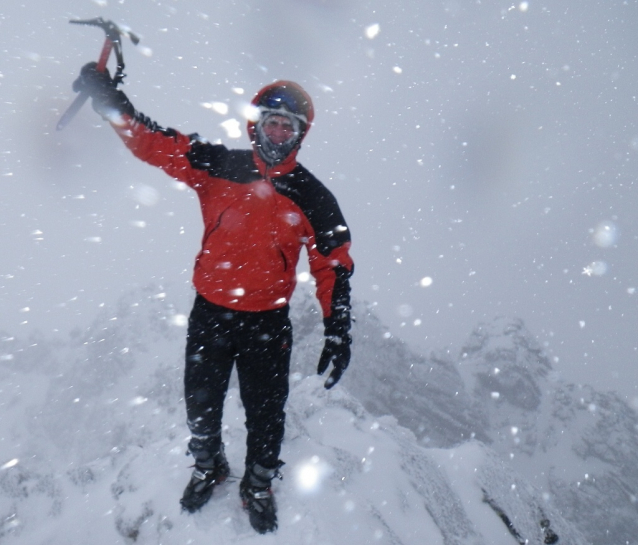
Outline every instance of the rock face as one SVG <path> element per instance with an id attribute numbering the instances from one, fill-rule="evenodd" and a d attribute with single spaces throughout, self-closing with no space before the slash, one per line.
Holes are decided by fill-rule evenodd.
<path id="1" fill-rule="evenodd" d="M 353 343 L 353 354 L 351 364 L 342 380 L 345 387 L 373 414 L 392 414 L 401 425 L 410 429 L 425 446 L 450 447 L 473 438 L 484 440 L 488 439 L 482 432 L 483 426 L 474 413 L 471 398 L 466 391 L 462 377 L 451 359 L 436 356 L 424 357 L 413 352 L 405 343 L 389 334 L 372 310 L 355 301 L 353 312 L 356 320 L 352 329 Z M 294 307 L 292 316 L 295 333 L 295 348 L 293 356 L 293 367 L 306 376 L 315 373 L 323 341 L 323 331 L 313 298 L 308 292 L 304 291 Z"/>
<path id="2" fill-rule="evenodd" d="M 456 358 L 417 355 L 398 339 L 390 336 L 371 310 L 355 303 L 354 350 L 351 367 L 344 376 L 343 383 L 372 414 L 392 414 L 400 424 L 410 429 L 424 446 L 448 448 L 475 438 L 488 444 L 506 463 L 541 489 L 544 497 L 580 529 L 594 545 L 635 543 L 638 531 L 638 417 L 628 403 L 612 392 L 598 392 L 591 386 L 571 384 L 559 379 L 548 357 L 521 320 L 498 317 L 491 322 L 478 324 Z M 317 327 L 296 341 L 306 347 L 298 352 L 297 365 L 310 375 L 321 348 L 321 329 Z M 295 319 L 315 322 L 312 298 L 307 295 L 296 308 Z"/>
<path id="3" fill-rule="evenodd" d="M 556 379 L 550 362 L 521 321 L 498 318 L 491 323 L 479 325 L 465 344 L 460 357 L 460 366 L 477 410 L 481 413 L 490 446 L 545 493 L 567 518 L 576 524 L 594 544 L 620 543 L 634 543 L 638 534 L 638 512 L 636 501 L 638 486 L 638 418 L 630 406 L 613 392 L 598 392 L 590 386 L 575 385 Z"/>

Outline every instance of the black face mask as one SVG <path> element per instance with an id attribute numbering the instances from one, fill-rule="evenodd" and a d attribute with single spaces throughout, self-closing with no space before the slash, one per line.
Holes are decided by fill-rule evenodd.
<path id="1" fill-rule="evenodd" d="M 293 115 L 289 115 L 283 110 L 276 110 L 274 111 L 267 111 L 262 114 L 255 127 L 255 146 L 259 155 L 263 161 L 271 167 L 282 162 L 286 159 L 299 144 L 302 136 L 302 122 Z M 273 115 L 284 116 L 289 119 L 294 129 L 294 134 L 286 141 L 280 144 L 273 143 L 266 135 L 263 129 L 265 122 Z"/>

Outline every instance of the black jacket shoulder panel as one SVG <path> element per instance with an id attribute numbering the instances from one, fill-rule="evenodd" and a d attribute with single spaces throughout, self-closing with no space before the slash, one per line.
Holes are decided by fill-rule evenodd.
<path id="1" fill-rule="evenodd" d="M 238 183 L 248 183 L 260 178 L 259 173 L 254 163 L 251 150 L 230 150 L 220 144 L 212 144 L 194 139 L 187 157 L 191 165 L 194 169 L 207 171 L 210 176 L 225 179 Z"/>
<path id="2" fill-rule="evenodd" d="M 193 168 L 199 170 L 209 170 L 223 161 L 229 152 L 225 146 L 221 145 L 215 145 L 202 141 L 195 135 L 191 135 L 191 147 L 186 156 Z"/>
<path id="3" fill-rule="evenodd" d="M 273 183 L 277 191 L 291 200 L 299 207 L 308 219 L 315 233 L 317 248 L 322 255 L 327 256 L 333 249 L 343 245 L 351 240 L 350 232 L 334 195 L 313 175 L 300 164 L 291 173 L 272 179 Z"/>

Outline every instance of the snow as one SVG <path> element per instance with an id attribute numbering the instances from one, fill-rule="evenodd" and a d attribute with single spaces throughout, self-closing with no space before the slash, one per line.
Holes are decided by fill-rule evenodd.
<path id="1" fill-rule="evenodd" d="M 130 20 L 151 46 L 125 47 L 129 77 L 125 89 L 141 109 L 163 124 L 233 139 L 255 112 L 246 104 L 255 89 L 281 74 L 302 82 L 317 99 L 318 120 L 302 160 L 336 192 L 353 230 L 358 271 L 353 286 L 359 297 L 372 297 L 392 332 L 358 322 L 352 366 L 336 390 L 326 394 L 313 375 L 318 337 L 299 335 L 284 455 L 286 479 L 276 485 L 283 520 L 279 533 L 259 542 L 413 542 L 425 535 L 434 543 L 513 543 L 512 538 L 481 498 L 484 488 L 506 509 L 523 535 L 536 535 L 541 506 L 571 544 L 580 540 L 555 512 L 559 511 L 600 543 L 624 543 L 637 534 L 635 509 L 638 485 L 635 359 L 635 207 L 632 195 L 638 137 L 625 115 L 635 102 L 632 48 L 629 3 L 600 3 L 565 14 L 524 1 L 504 6 L 496 2 L 448 3 L 442 11 L 416 1 L 398 8 L 390 3 L 285 2 L 287 16 L 282 22 L 279 3 L 260 7 L 230 3 L 210 17 L 188 3 L 120 3 L 92 0 L 109 18 Z M 101 43 L 99 35 L 63 31 L 71 14 L 39 1 L 37 21 L 19 4 L 5 10 L 2 118 L 7 128 L 2 146 L 3 216 L 2 327 L 11 330 L 0 341 L 0 543 L 252 542 L 255 538 L 237 504 L 236 481 L 222 488 L 201 516 L 187 517 L 177 512 L 177 500 L 189 474 L 181 393 L 181 355 L 189 305 L 162 287 L 115 305 L 118 295 L 156 278 L 188 279 L 201 232 L 196 201 L 183 184 L 155 181 L 156 174 L 129 156 L 87 106 L 70 131 L 56 134 L 53 127 L 72 98 L 70 82 Z M 455 346 L 476 321 L 498 311 L 523 317 L 562 361 L 553 371 L 526 337 L 477 332 L 458 362 L 450 355 L 418 359 L 397 340 L 397 331 L 420 348 Z M 235 473 L 241 473 L 243 419 L 234 389 L 228 400 L 226 435 Z M 284 47 L 259 33 L 277 23 L 295 22 Z M 37 328 L 67 334 L 63 342 L 41 337 Z M 580 384 L 623 391 L 625 400 Z M 104 309 L 94 325 L 87 325 L 97 307 Z M 573 36 L 588 35 L 574 50 Z"/>
<path id="2" fill-rule="evenodd" d="M 110 429 L 92 437 L 95 459 L 63 446 L 51 452 L 43 430 L 28 439 L 26 429 L 20 439 L 35 441 L 34 449 L 46 453 L 46 461 L 37 463 L 40 456 L 5 463 L 2 484 L 2 511 L 5 516 L 3 533 L 7 543 L 128 543 L 135 537 L 136 543 L 206 543 L 214 536 L 217 543 L 301 543 L 383 543 L 390 535 L 397 543 L 411 543 L 420 535 L 432 536 L 434 544 L 443 542 L 422 501 L 406 503 L 419 494 L 406 476 L 401 474 L 400 453 L 393 436 L 384 425 L 368 415 L 344 392 L 326 393 L 319 378 L 312 377 L 303 380 L 294 388 L 289 407 L 290 419 L 283 456 L 288 462 L 285 480 L 275 486 L 280 508 L 280 528 L 275 537 L 263 538 L 253 532 L 239 502 L 236 481 L 223 485 L 210 503 L 200 513 L 193 516 L 180 513 L 178 498 L 190 472 L 184 453 L 187 431 L 184 426 L 171 438 L 162 437 L 163 427 L 152 425 L 165 415 L 153 400 L 148 400 L 144 412 L 157 415 L 140 426 L 138 417 L 127 423 L 127 417 L 141 405 L 138 399 L 104 399 L 111 395 L 103 396 L 98 405 L 115 405 L 122 400 L 130 408 L 115 420 L 109 418 Z M 225 413 L 227 450 L 235 474 L 240 475 L 244 446 L 243 414 L 237 390 L 230 390 Z M 110 435 L 118 427 L 129 428 L 118 433 L 140 437 L 139 426 L 148 437 L 141 446 L 134 443 L 108 449 L 110 442 L 98 439 Z M 295 476 L 309 464 L 320 467 L 318 486 L 309 491 Z M 44 381 L 34 381 L 30 375 L 24 383 L 28 390 L 21 398 L 40 399 L 47 396 L 33 396 L 32 387 L 41 392 Z M 18 418 L 13 420 L 12 430 L 18 433 Z M 396 433 L 396 425 L 390 420 L 385 424 Z M 74 412 L 69 403 L 66 418 Z M 56 418 L 58 426 L 70 424 Z M 4 438 L 10 430 L 3 429 Z"/>
<path id="3" fill-rule="evenodd" d="M 252 529 L 239 501 L 237 478 L 242 476 L 245 447 L 244 413 L 236 386 L 231 387 L 225 403 L 224 440 L 234 478 L 217 489 L 210 503 L 193 516 L 180 512 L 179 497 L 190 475 L 192 459 L 184 455 L 188 438 L 182 396 L 183 311 L 172 297 L 174 291 L 149 288 L 124 297 L 115 309 L 105 306 L 86 332 L 73 335 L 66 343 L 34 337 L 25 342 L 9 336 L 2 337 L 3 362 L 0 368 L 0 446 L 0 539 L 8 545 L 27 543 L 57 545 L 72 543 L 123 544 L 277 543 L 282 544 L 412 544 L 425 540 L 432 545 L 510 545 L 515 542 L 500 519 L 483 500 L 484 491 L 508 512 L 522 535 L 541 536 L 539 511 L 546 509 L 557 532 L 570 537 L 573 544 L 586 543 L 530 483 L 507 467 L 495 453 L 479 441 L 470 440 L 451 448 L 423 448 L 411 431 L 399 425 L 393 416 L 373 416 L 343 384 L 326 392 L 321 378 L 295 367 L 287 409 L 286 436 L 282 451 L 284 480 L 273 483 L 279 507 L 279 528 L 275 535 L 259 536 Z M 297 358 L 313 353 L 313 338 L 298 319 Z M 297 300 L 297 312 L 305 307 Z"/>

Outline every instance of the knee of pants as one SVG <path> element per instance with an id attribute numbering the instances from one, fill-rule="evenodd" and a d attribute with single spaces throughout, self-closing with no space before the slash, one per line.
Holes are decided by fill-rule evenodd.
<path id="1" fill-rule="evenodd" d="M 191 398 L 195 403 L 199 404 L 203 404 L 210 400 L 211 398 L 210 392 L 205 388 L 201 388 L 194 390 L 191 394 Z"/>

